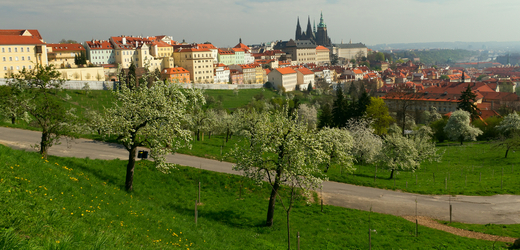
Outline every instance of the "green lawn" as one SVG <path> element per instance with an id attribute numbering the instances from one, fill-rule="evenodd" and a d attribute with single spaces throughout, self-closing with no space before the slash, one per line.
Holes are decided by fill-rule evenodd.
<path id="1" fill-rule="evenodd" d="M 505 151 L 492 149 L 492 143 L 465 143 L 463 147 L 456 143 L 444 143 L 437 146 L 438 150 L 445 152 L 440 162 L 425 162 L 417 172 L 406 171 L 398 171 L 394 179 L 389 179 L 390 171 L 378 167 L 376 175 L 376 165 L 356 165 L 356 170 L 352 173 L 346 173 L 337 166 L 332 166 L 327 173 L 328 180 L 366 186 L 397 190 L 408 192 L 424 194 L 454 194 L 475 195 L 520 194 L 520 187 L 517 181 L 520 177 L 520 153 L 510 152 L 508 158 L 504 158 Z M 209 158 L 220 159 L 220 148 L 223 136 L 213 136 L 211 140 L 206 137 L 204 141 L 193 141 L 191 150 L 184 149 L 178 152 Z M 235 137 L 223 149 L 224 156 L 238 142 L 240 146 L 240 138 Z M 223 160 L 234 161 L 230 157 Z M 504 174 L 502 178 L 502 168 Z"/>
<path id="2" fill-rule="evenodd" d="M 519 238 L 520 234 L 520 224 L 503 225 L 491 224 L 479 225 L 481 224 L 467 224 L 455 222 L 450 223 L 447 221 L 439 221 L 440 223 L 454 227 L 466 230 L 484 233 L 493 235 L 510 237 L 515 238 Z"/>
<path id="3" fill-rule="evenodd" d="M 287 240 L 285 214 L 280 203 L 276 206 L 275 225 L 271 228 L 264 227 L 269 188 L 265 186 L 256 186 L 239 176 L 216 173 L 188 167 L 180 167 L 169 174 L 160 173 L 148 162 L 139 162 L 135 171 L 134 192 L 128 193 L 122 190 L 124 185 L 125 161 L 115 160 L 109 161 L 54 157 L 44 160 L 38 154 L 14 150 L 0 145 L 0 249 L 270 249 L 286 249 Z M 296 250 L 296 233 L 300 231 L 301 249 L 368 249 L 368 226 L 378 231 L 372 234 L 373 249 L 492 249 L 493 242 L 469 239 L 419 226 L 419 238 L 414 237 L 414 224 L 398 217 L 330 206 L 325 206 L 322 213 L 319 205 L 298 201 L 291 213 L 291 239 Z M 201 204 L 198 208 L 199 220 L 194 224 L 194 209 L 199 180 L 202 184 Z M 507 245 L 499 243 L 502 248 Z"/>

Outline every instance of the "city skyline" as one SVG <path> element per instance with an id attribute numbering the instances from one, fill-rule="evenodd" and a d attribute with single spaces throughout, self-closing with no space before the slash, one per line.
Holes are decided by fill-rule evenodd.
<path id="1" fill-rule="evenodd" d="M 359 1 L 347 0 L 300 1 L 292 0 L 277 1 L 263 0 L 234 1 L 226 0 L 217 2 L 205 0 L 189 1 L 170 1 L 156 0 L 145 2 L 116 0 L 108 2 L 94 0 L 87 3 L 62 0 L 53 0 L 42 2 L 32 0 L 20 1 L 7 0 L 0 3 L 0 20 L 6 29 L 38 29 L 47 43 L 55 43 L 64 38 L 82 42 L 93 39 L 106 40 L 112 36 L 126 35 L 141 36 L 168 35 L 177 41 L 196 42 L 200 43 L 208 41 L 219 47 L 235 46 L 240 37 L 245 44 L 294 39 L 297 17 L 306 22 L 309 15 L 312 22 L 319 23 L 320 10 L 328 27 L 328 33 L 333 43 L 361 42 L 367 45 L 391 43 L 443 42 L 466 41 L 482 42 L 493 41 L 520 41 L 520 34 L 513 32 L 513 24 L 516 20 L 514 11 L 520 7 L 520 2 L 512 0 L 487 1 L 463 0 L 452 1 L 442 0 L 398 0 L 390 2 L 378 0 Z"/>

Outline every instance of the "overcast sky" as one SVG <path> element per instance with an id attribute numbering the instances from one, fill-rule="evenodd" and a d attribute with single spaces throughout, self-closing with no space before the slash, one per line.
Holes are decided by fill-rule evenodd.
<path id="1" fill-rule="evenodd" d="M 438 42 L 469 41 L 479 42 L 492 41 L 520 41 L 520 34 L 516 25 L 519 20 L 520 1 L 516 0 L 345 0 L 215 0 L 90 0 L 86 1 L 64 0 L 1 0 L 0 5 L 0 22 L 3 29 L 38 29 L 47 43 L 54 43 L 63 38 L 76 40 L 80 42 L 93 39 L 106 40 L 111 36 L 130 35 L 138 36 L 169 35 L 178 41 L 199 42 L 209 41 L 218 47 L 235 46 L 241 36 L 244 44 L 252 44 L 277 40 L 294 39 L 297 16 L 305 31 L 308 16 L 318 24 L 321 9 L 328 28 L 328 34 L 334 43 L 353 41 L 371 45 L 385 43 Z"/>

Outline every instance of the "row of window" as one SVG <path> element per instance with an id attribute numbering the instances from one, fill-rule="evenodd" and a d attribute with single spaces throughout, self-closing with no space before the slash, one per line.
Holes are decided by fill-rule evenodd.
<path id="1" fill-rule="evenodd" d="M 14 47 L 12 51 L 12 48 L 10 47 L 8 47 L 7 50 L 8 53 L 13 51 L 14 50 L 14 52 L 18 52 L 18 47 L 15 47 Z M 26 47 L 25 53 L 26 52 L 30 52 L 30 47 Z M 6 53 L 6 49 L 4 46 L 2 49 L 3 54 L 4 53 Z M 19 47 L 20 49 L 20 52 L 24 52 L 24 47 Z"/>
<path id="2" fill-rule="evenodd" d="M 109 54 L 113 52 L 114 51 L 99 50 L 91 50 L 90 53 L 93 54 L 99 54 L 104 53 L 102 54 L 108 53 L 109 53 Z"/>
<path id="3" fill-rule="evenodd" d="M 129 55 L 138 54 L 138 51 L 122 51 L 122 55 Z M 144 52 L 145 56 L 147 53 L 146 49 Z M 119 55 L 119 52 L 117 52 L 117 55 Z"/>
<path id="4" fill-rule="evenodd" d="M 16 67 L 16 70 L 20 70 L 20 66 L 15 66 L 17 67 L 10 66 L 9 68 L 10 70 L 14 70 Z M 8 67 L 6 66 L 4 66 L 4 71 L 7 71 L 8 69 Z M 30 65 L 29 64 L 28 69 L 32 69 L 32 66 Z M 27 67 L 23 66 L 22 65 L 22 69 L 24 69 Z"/>
<path id="5" fill-rule="evenodd" d="M 91 59 L 105 59 L 105 56 L 98 56 L 100 57 L 96 56 Z M 106 59 L 113 59 L 114 57 L 112 54 L 109 58 L 108 55 Z"/>
<path id="6" fill-rule="evenodd" d="M 3 62 L 7 61 L 7 58 L 6 57 L 2 57 L 2 61 L 5 61 Z M 14 61 L 18 61 L 19 59 L 19 57 L 14 57 Z M 21 59 L 21 61 L 25 61 L 25 56 L 22 56 Z M 27 56 L 27 60 L 30 61 L 31 59 L 31 57 L 29 56 Z M 9 57 L 9 61 L 13 61 L 13 57 Z"/>

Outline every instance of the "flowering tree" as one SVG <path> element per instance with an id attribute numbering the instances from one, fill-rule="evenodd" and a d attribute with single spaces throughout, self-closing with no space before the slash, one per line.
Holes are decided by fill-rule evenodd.
<path id="1" fill-rule="evenodd" d="M 347 123 L 347 129 L 352 137 L 354 142 L 353 146 L 351 151 L 357 162 L 372 163 L 376 162 L 379 154 L 382 148 L 383 144 L 381 137 L 373 133 L 376 131 L 372 128 L 371 124 L 368 120 L 364 119 L 350 119 Z"/>
<path id="2" fill-rule="evenodd" d="M 266 225 L 272 227 L 276 197 L 282 184 L 290 184 L 295 185 L 305 191 L 321 186 L 321 182 L 319 165 L 329 159 L 329 154 L 323 149 L 321 141 L 314 130 L 309 130 L 306 124 L 299 122 L 298 117 L 290 116 L 286 107 L 282 111 L 274 112 L 263 112 L 259 113 L 253 112 L 243 113 L 239 121 L 245 125 L 242 133 L 247 142 L 247 146 L 236 146 L 231 153 L 237 162 L 233 169 L 243 171 L 244 175 L 258 182 L 266 180 L 271 185 L 272 189 L 269 200 Z"/>
<path id="3" fill-rule="evenodd" d="M 507 158 L 508 152 L 513 149 L 517 149 L 520 148 L 520 117 L 515 111 L 505 117 L 496 128 L 501 134 L 495 144 L 495 148 L 505 148 L 506 150 L 505 154 L 505 158 Z"/>
<path id="4" fill-rule="evenodd" d="M 332 164 L 341 164 L 340 167 L 345 168 L 349 171 L 354 170 L 352 163 L 354 159 L 350 153 L 352 149 L 353 145 L 353 138 L 347 130 L 343 128 L 333 128 L 325 127 L 320 130 L 317 135 L 321 144 L 322 150 L 329 156 L 324 159 L 326 166 L 324 173 L 326 173 Z"/>
<path id="5" fill-rule="evenodd" d="M 300 120 L 308 125 L 308 127 L 312 129 L 316 127 L 317 119 L 317 111 L 315 107 L 311 105 L 303 104 L 302 104 L 298 106 L 298 112 L 299 118 Z"/>
<path id="6" fill-rule="evenodd" d="M 409 170 L 416 171 L 420 166 L 421 162 L 429 160 L 430 161 L 436 161 L 440 160 L 441 154 L 438 154 L 434 143 L 432 142 L 431 137 L 433 133 L 430 127 L 424 126 L 415 131 L 411 136 L 403 136 L 400 132 L 400 130 L 395 123 L 393 127 L 385 138 L 381 154 L 378 158 L 381 165 L 392 171 L 389 179 L 393 179 L 395 170 Z"/>
<path id="7" fill-rule="evenodd" d="M 464 140 L 476 140 L 477 136 L 483 133 L 480 129 L 476 128 L 470 124 L 470 113 L 466 111 L 460 109 L 454 112 L 453 112 L 448 121 L 444 129 L 450 139 L 455 141 L 460 140 L 462 146 Z"/>
<path id="8" fill-rule="evenodd" d="M 189 130 L 183 128 L 182 124 L 188 122 L 189 118 L 187 114 L 194 106 L 200 103 L 204 103 L 204 98 L 200 90 L 193 89 L 182 90 L 179 84 L 168 84 L 158 81 L 151 87 L 135 84 L 135 78 L 130 77 L 130 84 L 121 83 L 119 90 L 113 92 L 115 99 L 111 108 L 105 109 L 105 113 L 96 121 L 99 131 L 105 135 L 118 135 L 118 141 L 122 143 L 129 153 L 126 175 L 125 187 L 127 191 L 133 190 L 133 179 L 136 153 L 137 147 L 142 146 L 151 148 L 151 156 L 154 160 L 158 169 L 164 172 L 168 171 L 171 166 L 165 163 L 164 155 L 168 153 L 175 153 L 178 148 L 189 145 L 188 143 L 191 139 L 191 134 Z M 128 86 L 133 86 L 131 90 Z"/>
<path id="9" fill-rule="evenodd" d="M 48 150 L 52 145 L 59 144 L 62 137 L 68 138 L 72 138 L 76 137 L 79 127 L 77 124 L 77 118 L 74 114 L 75 109 L 66 109 L 62 100 L 55 93 L 62 90 L 62 86 L 65 80 L 61 78 L 61 74 L 51 66 L 36 65 L 34 69 L 29 70 L 23 69 L 19 74 L 11 74 L 8 83 L 12 88 L 19 92 L 17 104 L 32 116 L 42 130 L 41 142 L 35 147 L 39 149 L 41 156 L 47 159 Z"/>

